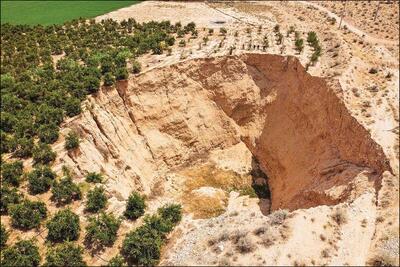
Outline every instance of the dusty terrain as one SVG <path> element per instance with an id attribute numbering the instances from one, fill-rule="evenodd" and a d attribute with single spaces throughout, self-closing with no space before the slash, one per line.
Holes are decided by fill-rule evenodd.
<path id="1" fill-rule="evenodd" d="M 139 4 L 113 12 L 97 18 L 125 19 L 131 16 L 140 21 L 169 19 L 173 22 L 195 22 L 199 32 L 198 38 L 184 37 L 186 45 L 180 48 L 178 40 L 170 53 L 142 56 L 139 60 L 143 66 L 143 73 L 135 75 L 113 87 L 104 87 L 85 102 L 82 115 L 64 122 L 62 136 L 72 129 L 78 130 L 82 141 L 78 152 L 65 152 L 63 137 L 54 146 L 58 156 L 53 168 L 60 173 L 64 164 L 75 173 L 76 180 L 87 190 L 89 186 L 83 182 L 87 172 L 96 171 L 104 174 L 110 204 L 107 209 L 118 215 L 123 212 L 128 194 L 135 189 L 149 196 L 149 214 L 163 204 L 171 201 L 182 203 L 185 211 L 183 220 L 171 235 L 163 251 L 161 265 L 359 265 L 383 263 L 399 264 L 399 162 L 399 117 L 398 24 L 384 20 L 386 32 L 372 30 L 370 15 L 358 18 L 356 6 L 348 6 L 353 15 L 345 18 L 341 30 L 331 18 L 338 15 L 340 4 L 289 2 L 182 3 L 146 1 Z M 85 250 L 85 258 L 91 266 L 104 264 L 117 253 L 125 234 L 142 222 L 123 222 L 116 245 L 94 254 Z M 305 42 L 304 52 L 298 53 L 294 45 L 295 33 L 287 33 L 291 25 L 304 40 L 308 31 L 316 31 L 322 47 L 322 54 L 315 65 L 309 63 L 313 49 Z M 240 193 L 258 179 L 259 167 L 268 176 L 271 199 L 261 199 Z M 398 20 L 398 2 L 397 8 L 382 4 L 381 14 L 390 17 L 390 9 Z M 277 23 L 284 37 L 282 43 L 278 44 L 273 29 Z M 46 233 L 30 231 L 25 236 L 36 236 L 43 245 Z M 83 216 L 83 207 L 74 203 L 71 208 Z M 261 49 L 264 35 L 269 39 L 269 48 Z M 228 30 L 226 34 L 219 33 L 222 26 Z M 39 197 L 48 201 L 49 195 L 45 194 Z M 50 214 L 58 208 L 50 205 Z M 15 232 L 10 239 L 14 239 L 21 233 Z M 332 13 L 326 13 L 323 8 L 328 8 Z"/>
<path id="2" fill-rule="evenodd" d="M 377 37 L 397 41 L 399 37 L 399 2 L 397 1 L 338 1 L 319 1 L 318 4 L 327 8 L 334 13 L 341 15 L 343 14 L 344 19 L 361 29 Z"/>

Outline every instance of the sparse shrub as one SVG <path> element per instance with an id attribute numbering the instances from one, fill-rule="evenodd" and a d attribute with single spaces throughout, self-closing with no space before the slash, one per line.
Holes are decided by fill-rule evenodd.
<path id="1" fill-rule="evenodd" d="M 294 26 L 290 26 L 288 32 L 287 30 L 287 35 L 288 37 L 291 33 L 295 32 L 295 30 Z"/>
<path id="2" fill-rule="evenodd" d="M 261 237 L 262 241 L 261 242 L 262 245 L 267 248 L 273 245 L 274 243 L 274 241 L 270 234 L 266 232 L 267 233 L 264 233 Z"/>
<path id="3" fill-rule="evenodd" d="M 183 38 L 185 34 L 185 33 L 186 32 L 181 29 L 180 28 L 177 32 L 177 38 Z"/>
<path id="4" fill-rule="evenodd" d="M 79 245 L 75 245 L 71 242 L 66 242 L 48 250 L 46 257 L 46 261 L 44 266 L 48 267 L 53 266 L 65 266 L 76 267 L 87 266 L 86 262 L 83 259 L 83 249 Z"/>
<path id="5" fill-rule="evenodd" d="M 328 258 L 329 256 L 329 250 L 327 249 L 325 249 L 321 251 L 321 256 L 324 258 Z"/>
<path id="6" fill-rule="evenodd" d="M 15 186 L 19 186 L 20 181 L 23 173 L 23 165 L 22 161 L 15 161 L 11 163 L 2 163 L 1 168 L 2 182 Z"/>
<path id="7" fill-rule="evenodd" d="M 16 141 L 17 144 L 16 145 L 14 154 L 16 157 L 25 158 L 32 156 L 32 152 L 34 145 L 33 139 L 32 138 L 22 137 L 23 138 L 18 138 Z"/>
<path id="8" fill-rule="evenodd" d="M 280 225 L 284 222 L 288 215 L 288 214 L 287 210 L 282 210 L 280 209 L 276 211 L 269 215 L 270 223 L 272 225 Z"/>
<path id="9" fill-rule="evenodd" d="M 208 244 L 209 246 L 213 246 L 218 243 L 221 242 L 226 241 L 230 239 L 230 236 L 228 232 L 226 231 L 224 231 L 220 236 L 216 237 L 212 237 L 212 238 L 208 240 Z"/>
<path id="10" fill-rule="evenodd" d="M 319 40 L 318 42 L 317 34 L 315 32 L 311 31 L 312 32 L 308 32 L 307 41 L 311 46 L 316 46 L 314 45 L 318 44 Z"/>
<path id="11" fill-rule="evenodd" d="M 237 243 L 236 244 L 236 248 L 239 252 L 243 254 L 252 252 L 255 248 L 255 246 L 251 239 L 249 237 L 245 236 L 243 238 L 239 239 Z"/>
<path id="12" fill-rule="evenodd" d="M 80 100 L 77 98 L 73 97 L 69 97 L 65 102 L 64 106 L 65 112 L 68 117 L 73 117 L 80 114 L 81 112 Z"/>
<path id="13" fill-rule="evenodd" d="M 105 194 L 105 191 L 103 187 L 95 187 L 94 189 L 89 191 L 87 194 L 87 200 L 85 208 L 86 211 L 93 212 L 97 212 L 102 209 L 106 207 L 107 202 L 107 198 Z"/>
<path id="14" fill-rule="evenodd" d="M 117 68 L 115 72 L 115 77 L 117 81 L 124 80 L 126 80 L 127 79 L 129 75 L 127 70 L 126 67 L 119 67 L 121 68 Z"/>
<path id="15" fill-rule="evenodd" d="M 317 61 L 319 56 L 315 53 L 313 53 L 310 59 L 311 65 L 314 65 L 316 61 Z"/>
<path id="16" fill-rule="evenodd" d="M 0 230 L 0 248 L 3 249 L 6 245 L 6 243 L 8 239 L 8 235 L 9 235 L 7 231 L 3 225 L 1 225 Z"/>
<path id="17" fill-rule="evenodd" d="M 17 156 L 15 152 L 15 151 L 17 147 L 17 142 L 15 138 L 11 135 L 5 133 L 4 131 L 0 130 L 0 153 L 9 153 L 14 152 L 14 156 Z"/>
<path id="18" fill-rule="evenodd" d="M 218 266 L 230 266 L 232 265 L 229 259 L 230 258 L 223 258 L 218 261 Z"/>
<path id="19" fill-rule="evenodd" d="M 283 35 L 281 33 L 277 33 L 276 38 L 277 36 L 277 40 L 276 40 L 278 45 L 282 44 L 283 39 Z"/>
<path id="20" fill-rule="evenodd" d="M 128 234 L 123 242 L 123 244 L 121 252 L 129 264 L 144 265 L 156 265 L 160 257 L 161 246 L 165 237 L 181 219 L 181 205 L 171 204 L 158 209 L 158 214 L 154 214 L 150 216 L 146 216 L 144 219 L 144 224 L 140 227 Z"/>
<path id="21" fill-rule="evenodd" d="M 163 52 L 163 48 L 160 43 L 158 43 L 152 47 L 152 50 L 153 54 L 157 55 L 161 55 Z"/>
<path id="22" fill-rule="evenodd" d="M 326 239 L 326 237 L 322 234 L 320 234 L 320 237 L 321 241 L 325 241 Z"/>
<path id="23" fill-rule="evenodd" d="M 65 139 L 65 149 L 70 150 L 75 149 L 79 147 L 79 137 L 77 133 L 73 131 L 69 132 Z"/>
<path id="24" fill-rule="evenodd" d="M 254 234 L 258 236 L 259 236 L 267 232 L 268 228 L 264 226 L 260 227 L 259 227 L 253 231 Z"/>
<path id="25" fill-rule="evenodd" d="M 370 68 L 369 73 L 371 74 L 375 74 L 379 71 L 375 68 Z"/>
<path id="26" fill-rule="evenodd" d="M 159 262 L 161 246 L 163 243 L 162 239 L 157 230 L 151 228 L 145 225 L 144 225 L 129 233 L 128 233 L 123 242 L 121 253 L 125 258 L 128 262 L 129 265 L 135 264 L 136 265 L 155 265 Z"/>
<path id="27" fill-rule="evenodd" d="M 268 36 L 266 34 L 263 39 L 263 50 L 265 51 L 269 46 Z"/>
<path id="28" fill-rule="evenodd" d="M 257 195 L 253 187 L 249 186 L 245 186 L 247 187 L 241 188 L 240 187 L 239 191 L 240 196 L 246 196 L 246 195 L 250 197 L 251 198 L 256 198 L 257 196 Z"/>
<path id="29" fill-rule="evenodd" d="M 52 183 L 56 176 L 54 172 L 47 166 L 38 166 L 32 171 L 28 174 L 28 186 L 30 193 L 34 194 L 38 194 L 43 193 L 49 190 Z"/>
<path id="30" fill-rule="evenodd" d="M 47 237 L 50 241 L 55 242 L 72 241 L 78 239 L 80 230 L 79 216 L 74 213 L 68 209 L 58 211 L 46 224 L 48 231 L 48 235 Z"/>
<path id="31" fill-rule="evenodd" d="M 246 235 L 247 234 L 243 231 L 239 230 L 236 230 L 232 233 L 231 240 L 234 244 L 238 243 L 240 239 L 244 238 Z"/>
<path id="32" fill-rule="evenodd" d="M 233 53 L 234 48 L 235 50 L 234 46 L 231 46 L 229 49 L 229 55 L 232 55 Z"/>
<path id="33" fill-rule="evenodd" d="M 181 41 L 180 39 L 179 46 L 182 47 L 186 46 L 186 44 L 185 40 L 182 39 Z"/>
<path id="34" fill-rule="evenodd" d="M 129 197 L 127 202 L 126 209 L 124 213 L 125 217 L 132 220 L 136 219 L 143 215 L 146 207 L 144 197 L 135 192 L 133 192 Z"/>
<path id="35" fill-rule="evenodd" d="M 123 257 L 119 255 L 117 255 L 110 259 L 108 263 L 105 267 L 123 267 L 127 266 Z"/>
<path id="36" fill-rule="evenodd" d="M 163 238 L 164 238 L 167 233 L 171 232 L 174 226 L 174 224 L 170 221 L 165 219 L 158 215 L 152 214 L 154 215 L 149 215 L 144 218 L 145 225 L 153 230 L 157 231 L 158 235 Z"/>
<path id="37" fill-rule="evenodd" d="M 141 67 L 140 63 L 136 60 L 132 60 L 131 64 L 132 66 L 132 70 L 131 68 L 132 73 L 137 74 L 141 72 Z"/>
<path id="38" fill-rule="evenodd" d="M 2 185 L 0 191 L 1 189 L 1 193 L 0 210 L 1 214 L 7 214 L 10 206 L 14 204 L 17 204 L 21 202 L 22 198 L 22 197 L 18 192 L 16 188 L 10 188 L 10 187 L 6 185 Z"/>
<path id="39" fill-rule="evenodd" d="M 90 217 L 88 226 L 86 228 L 86 234 L 85 239 L 92 247 L 92 245 L 96 247 L 99 246 L 109 246 L 113 245 L 117 237 L 117 232 L 119 228 L 121 221 L 115 217 L 111 214 L 102 213 L 97 217 Z"/>
<path id="40" fill-rule="evenodd" d="M 103 179 L 102 175 L 99 173 L 91 172 L 86 175 L 86 182 L 93 183 L 101 183 Z"/>
<path id="41" fill-rule="evenodd" d="M 55 160 L 56 156 L 56 153 L 52 151 L 51 147 L 48 144 L 40 143 L 34 147 L 33 152 L 33 159 L 36 165 L 37 164 L 47 164 Z"/>
<path id="42" fill-rule="evenodd" d="M 158 209 L 158 214 L 165 220 L 167 220 L 173 223 L 173 224 L 177 224 L 182 218 L 182 209 L 181 205 L 177 204 L 169 204 L 171 205 L 166 205 Z"/>
<path id="43" fill-rule="evenodd" d="M 41 221 L 47 216 L 47 209 L 45 203 L 38 201 L 33 201 L 25 200 L 21 203 L 10 206 L 9 211 L 11 218 L 12 225 L 17 228 L 25 230 L 28 230 L 39 226 Z"/>
<path id="44" fill-rule="evenodd" d="M 227 31 L 226 28 L 222 28 L 224 27 L 220 28 L 220 31 L 221 35 L 226 35 Z"/>
<path id="45" fill-rule="evenodd" d="M 206 45 L 209 39 L 208 37 L 203 37 L 203 41 L 204 45 Z"/>
<path id="46" fill-rule="evenodd" d="M 192 38 L 194 38 L 194 39 L 198 37 L 198 31 L 197 30 L 193 30 L 191 34 Z"/>
<path id="47" fill-rule="evenodd" d="M 337 208 L 331 216 L 334 221 L 339 225 L 341 225 L 347 223 L 348 219 L 347 213 L 346 209 L 342 208 Z"/>
<path id="48" fill-rule="evenodd" d="M 381 250 L 379 254 L 375 255 L 367 261 L 367 266 L 398 266 L 398 256 L 396 260 L 396 258 L 395 253 L 390 253 L 390 255 L 387 251 L 383 251 Z"/>
<path id="49" fill-rule="evenodd" d="M 296 39 L 295 43 L 296 49 L 298 52 L 299 53 L 301 53 L 302 52 L 304 48 L 303 39 Z"/>
<path id="50" fill-rule="evenodd" d="M 2 257 L 1 266 L 39 266 L 40 261 L 41 257 L 40 256 L 38 247 L 33 240 L 22 240 L 17 242 L 12 246 L 5 249 L 2 253 Z"/>
<path id="51" fill-rule="evenodd" d="M 103 78 L 104 80 L 104 85 L 107 86 L 111 86 L 115 83 L 115 79 L 113 75 L 109 72 L 105 73 L 105 74 Z"/>
<path id="52" fill-rule="evenodd" d="M 53 143 L 58 139 L 59 135 L 59 131 L 58 126 L 53 123 L 49 124 L 45 124 L 41 125 L 38 129 L 38 136 L 41 142 L 49 144 Z"/>
<path id="53" fill-rule="evenodd" d="M 209 35 L 212 35 L 214 33 L 214 29 L 211 28 L 209 29 L 208 30 Z"/>
<path id="54" fill-rule="evenodd" d="M 67 177 L 62 178 L 59 182 L 55 181 L 51 190 L 52 194 L 52 199 L 58 203 L 59 204 L 68 204 L 72 202 L 72 200 L 77 200 L 81 199 L 81 192 L 79 187 L 73 182 L 71 177 L 69 176 L 65 176 Z"/>
<path id="55" fill-rule="evenodd" d="M 275 25 L 273 30 L 274 30 L 275 33 L 278 33 L 280 30 L 280 25 L 278 24 L 276 25 Z"/>
<path id="56" fill-rule="evenodd" d="M 386 80 L 387 79 L 390 79 L 393 75 L 393 73 L 389 72 L 385 75 Z"/>
<path id="57" fill-rule="evenodd" d="M 100 84 L 100 78 L 94 75 L 90 75 L 90 76 L 84 78 L 84 86 L 87 91 L 87 93 L 91 94 L 95 93 L 99 90 Z"/>
<path id="58" fill-rule="evenodd" d="M 226 231 L 225 231 L 219 236 L 219 240 L 220 242 L 223 241 L 227 241 L 230 237 L 228 232 Z"/>

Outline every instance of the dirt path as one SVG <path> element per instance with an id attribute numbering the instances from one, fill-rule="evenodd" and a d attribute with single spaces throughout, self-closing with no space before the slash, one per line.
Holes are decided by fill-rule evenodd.
<path id="1" fill-rule="evenodd" d="M 368 42 L 373 42 L 383 44 L 387 44 L 394 45 L 398 44 L 398 41 L 392 41 L 374 37 L 372 36 L 368 33 L 351 24 L 343 19 L 342 22 L 342 26 L 346 25 L 347 28 L 354 33 L 360 36 L 364 36 L 364 40 Z M 338 24 L 340 20 L 340 16 L 332 12 L 326 8 L 319 5 L 315 3 L 304 1 L 299 1 L 299 3 L 312 6 L 318 9 L 327 13 L 329 17 L 337 19 L 336 20 Z"/>

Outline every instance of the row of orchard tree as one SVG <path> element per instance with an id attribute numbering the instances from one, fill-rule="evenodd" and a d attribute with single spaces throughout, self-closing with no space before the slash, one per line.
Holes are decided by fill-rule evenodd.
<path id="1" fill-rule="evenodd" d="M 96 92 L 102 83 L 107 86 L 113 85 L 116 80 L 122 80 L 127 78 L 129 72 L 136 73 L 140 72 L 140 64 L 136 61 L 136 57 L 145 53 L 161 54 L 165 48 L 174 44 L 175 40 L 173 34 L 178 32 L 182 33 L 196 32 L 194 22 L 183 27 L 180 23 L 173 25 L 167 21 L 159 22 L 137 23 L 133 18 L 119 23 L 112 20 L 105 20 L 98 23 L 94 21 L 76 20 L 60 25 L 55 25 L 46 27 L 40 26 L 15 25 L 3 24 L 1 34 L 2 51 L 1 58 L 1 153 L 13 153 L 18 157 L 26 158 L 31 156 L 36 138 L 42 143 L 50 144 L 56 141 L 58 137 L 58 126 L 65 116 L 71 117 L 78 115 L 81 111 L 81 103 L 88 95 Z M 58 56 L 62 57 L 55 63 L 54 59 Z"/>
<path id="2" fill-rule="evenodd" d="M 97 185 L 84 195 L 79 185 L 74 182 L 71 174 L 66 170 L 63 177 L 57 178 L 50 166 L 57 156 L 50 145 L 59 139 L 59 126 L 65 117 L 72 117 L 81 113 L 81 102 L 90 94 L 96 93 L 101 85 L 111 86 L 118 80 L 126 79 L 129 73 L 140 73 L 140 66 L 136 57 L 146 53 L 160 54 L 175 42 L 174 35 L 197 34 L 194 22 L 184 26 L 179 23 L 172 25 L 169 21 L 138 23 L 133 19 L 118 22 L 111 20 L 100 21 L 79 19 L 61 25 L 43 26 L 13 25 L 1 24 L 1 122 L 0 126 L 1 172 L 1 192 L 0 211 L 2 215 L 10 216 L 12 227 L 22 230 L 29 230 L 40 227 L 46 221 L 49 242 L 62 244 L 48 249 L 46 264 L 50 266 L 83 266 L 82 247 L 70 242 L 78 239 L 80 231 L 79 217 L 68 209 L 61 209 L 49 219 L 47 205 L 40 201 L 31 201 L 20 189 L 22 183 L 27 189 L 27 194 L 38 195 L 51 191 L 51 201 L 60 207 L 85 198 L 85 212 L 90 214 L 89 223 L 86 229 L 85 240 L 90 244 L 105 246 L 113 246 L 122 218 L 117 218 L 111 213 L 104 213 L 108 199 L 103 186 Z M 116 262 L 126 261 L 137 264 L 152 264 L 157 262 L 164 237 L 181 218 L 180 206 L 172 205 L 160 209 L 158 214 L 146 218 L 146 222 L 140 229 L 140 233 L 133 232 L 127 236 L 122 252 L 125 258 L 117 257 L 112 260 Z M 1 226 L 1 263 L 7 266 L 37 266 L 40 261 L 39 249 L 33 240 L 24 240 L 6 248 L 6 240 L 12 230 Z M 134 194 L 128 199 L 125 217 L 129 219 L 135 219 L 143 215 L 145 209 L 144 198 Z M 24 173 L 23 162 L 19 160 L 3 161 L 3 153 L 9 153 L 15 158 L 33 158 L 33 169 L 28 173 Z M 65 149 L 76 149 L 79 145 L 79 137 L 72 131 L 66 138 Z M 87 184 L 103 182 L 99 173 L 89 173 L 86 178 Z"/>

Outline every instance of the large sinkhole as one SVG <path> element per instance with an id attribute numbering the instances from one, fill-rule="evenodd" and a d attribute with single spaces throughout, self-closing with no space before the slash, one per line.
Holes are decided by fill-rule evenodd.
<path id="1" fill-rule="evenodd" d="M 367 176 L 370 182 L 379 187 L 381 174 L 390 167 L 381 147 L 374 142 L 367 131 L 350 114 L 340 98 L 340 86 L 328 86 L 324 79 L 309 75 L 295 57 L 261 54 L 244 54 L 246 55 L 192 60 L 167 67 L 153 70 L 133 78 L 128 82 L 117 86 L 119 96 L 137 130 L 137 135 L 144 138 L 146 148 L 131 157 L 145 163 L 132 170 L 144 175 L 151 172 L 151 166 L 145 161 L 146 151 L 150 151 L 149 161 L 155 162 L 155 168 L 170 168 L 189 163 L 214 149 L 230 147 L 240 142 L 245 144 L 259 164 L 261 170 L 268 175 L 268 183 L 271 196 L 271 210 L 285 208 L 290 210 L 321 205 L 332 205 L 347 199 L 351 193 L 352 183 L 361 173 Z M 97 124 L 102 124 L 101 114 L 96 116 Z M 124 140 L 124 148 L 130 146 L 129 140 Z M 233 158 L 241 156 L 236 154 Z"/>

